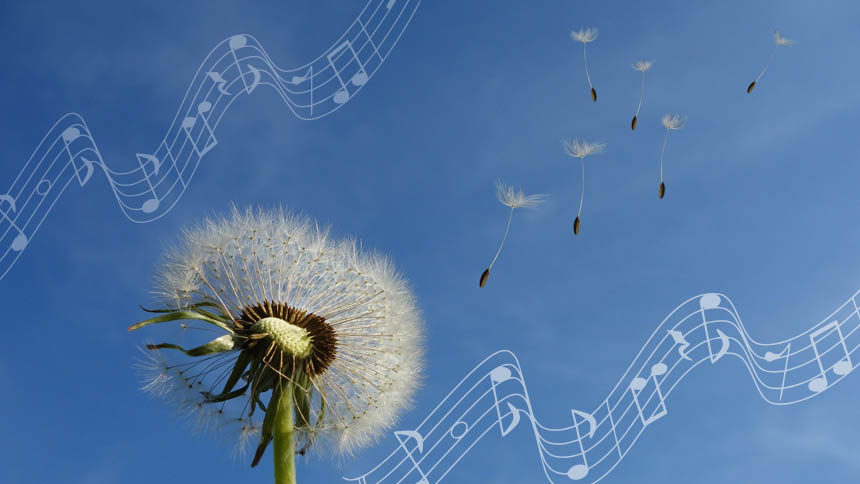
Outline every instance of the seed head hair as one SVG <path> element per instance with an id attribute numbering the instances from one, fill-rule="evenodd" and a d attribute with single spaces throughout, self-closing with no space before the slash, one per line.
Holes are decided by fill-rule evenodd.
<path id="1" fill-rule="evenodd" d="M 171 343 L 146 344 L 147 358 L 136 366 L 143 376 L 142 389 L 155 396 L 164 398 L 197 421 L 201 427 L 232 431 L 238 451 L 244 450 L 252 439 L 259 440 L 253 464 L 257 464 L 272 436 L 272 422 L 282 392 L 289 391 L 295 415 L 295 448 L 303 454 L 312 447 L 317 453 L 349 454 L 373 442 L 395 423 L 400 414 L 409 407 L 419 385 L 423 359 L 423 322 L 409 286 L 386 256 L 364 250 L 352 239 L 337 240 L 315 222 L 284 210 L 233 210 L 229 215 L 211 217 L 184 231 L 181 241 L 165 255 L 158 272 L 155 292 L 161 304 L 156 316 L 131 326 L 129 330 L 167 321 L 190 321 L 222 335 L 191 350 Z"/>

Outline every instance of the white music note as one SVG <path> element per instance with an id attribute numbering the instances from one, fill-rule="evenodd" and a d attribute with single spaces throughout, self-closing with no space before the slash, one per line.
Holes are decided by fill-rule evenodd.
<path id="1" fill-rule="evenodd" d="M 647 380 L 638 376 L 632 380 L 629 387 L 643 425 L 647 426 L 667 414 L 665 403 L 657 376 L 664 375 L 667 371 L 667 366 L 662 363 L 657 363 L 651 367 L 650 379 L 654 382 L 655 390 L 659 400 L 658 408 L 654 411 L 650 417 L 646 418 L 644 415 L 644 409 L 640 403 L 638 396 L 647 384 Z"/>
<path id="2" fill-rule="evenodd" d="M 699 300 L 701 318 L 705 329 L 708 349 L 711 363 L 716 362 L 718 358 L 715 358 L 711 345 L 711 340 L 709 330 L 709 325 L 704 312 L 709 309 L 714 309 L 718 308 L 722 298 L 717 294 L 713 293 L 709 293 L 701 296 Z"/>
<path id="3" fill-rule="evenodd" d="M 782 402 L 789 359 L 791 346 L 790 341 L 785 348 L 778 354 L 769 351 L 765 353 L 764 358 L 766 361 L 771 362 L 781 358 L 785 358 L 785 366 L 783 372 L 782 381 L 780 389 L 780 393 L 779 398 Z"/>
<path id="4" fill-rule="evenodd" d="M 72 154 L 70 146 L 72 142 L 80 138 L 82 134 L 78 128 L 74 127 L 66 128 L 61 135 L 64 143 L 64 148 L 68 155 L 73 167 L 80 186 L 83 187 L 90 179 L 93 173 L 93 166 L 94 162 L 85 158 L 81 157 L 81 161 L 84 163 L 85 173 L 82 177 L 76 163 L 76 157 Z"/>
<path id="5" fill-rule="evenodd" d="M 334 59 L 343 50 L 349 50 L 353 58 L 359 66 L 359 71 L 353 75 L 350 82 L 356 86 L 361 86 L 365 84 L 369 78 L 362 63 L 349 40 L 345 40 L 327 55 L 327 59 L 333 70 L 339 82 L 341 87 L 335 94 L 333 98 L 334 102 L 338 104 L 346 103 L 350 97 L 350 93 L 347 86 L 334 63 Z"/>
<path id="6" fill-rule="evenodd" d="M 808 387 L 811 391 L 818 393 L 826 389 L 828 385 L 826 371 L 821 360 L 821 356 L 817 346 L 818 342 L 817 339 L 820 335 L 822 339 L 835 331 L 837 334 L 845 356 L 832 366 L 833 373 L 838 376 L 846 375 L 852 371 L 853 367 L 848 349 L 839 325 L 838 321 L 835 320 L 830 323 L 817 330 L 812 332 L 809 336 L 820 371 L 820 376 L 815 378 L 809 382 Z"/>
<path id="7" fill-rule="evenodd" d="M 468 432 L 470 428 L 466 422 L 462 421 L 458 421 L 453 424 L 449 430 L 449 433 L 454 439 L 459 440 L 463 438 Z"/>
<path id="8" fill-rule="evenodd" d="M 675 330 L 668 330 L 668 334 L 672 337 L 675 344 L 679 345 L 678 352 L 682 359 L 691 360 L 686 354 L 686 350 L 690 345 L 690 343 L 686 341 L 684 334 L 679 331 Z"/>
<path id="9" fill-rule="evenodd" d="M 234 64 L 238 71 L 241 78 L 247 94 L 251 94 L 260 82 L 260 71 L 256 68 L 250 65 L 246 65 L 251 72 L 252 80 L 250 84 L 246 81 L 245 76 L 246 73 L 242 71 L 239 59 L 235 51 L 242 48 L 247 45 L 247 38 L 243 35 L 236 35 L 231 37 L 228 43 L 234 60 Z"/>
<path id="10" fill-rule="evenodd" d="M 578 480 L 587 476 L 589 468 L 583 442 L 582 435 L 579 430 L 579 425 L 577 419 L 577 414 L 588 422 L 589 428 L 588 437 L 592 438 L 596 429 L 596 420 L 591 414 L 574 409 L 571 410 L 580 450 L 583 460 L 583 464 L 576 464 L 570 467 L 567 472 L 567 476 L 573 480 Z"/>
<path id="11" fill-rule="evenodd" d="M 409 431 L 395 431 L 394 433 L 400 445 L 406 453 L 413 465 L 413 468 L 421 475 L 421 479 L 416 484 L 429 484 L 426 474 L 422 471 L 410 450 L 406 446 L 406 441 L 411 438 L 415 440 L 418 453 L 423 453 L 424 438 L 418 431 L 407 430 Z"/>
<path id="12" fill-rule="evenodd" d="M 16 225 L 15 221 L 8 214 L 9 212 L 4 211 L 0 211 L 0 215 L 7 220 L 18 233 L 18 234 L 13 240 L 11 244 L 11 249 L 14 251 L 19 252 L 25 249 L 28 243 L 28 239 L 21 228 Z M 0 195 L 0 202 L 5 201 L 10 205 L 10 211 L 12 212 L 16 212 L 16 202 L 14 198 L 7 194 Z"/>
<path id="13" fill-rule="evenodd" d="M 227 83 L 226 79 L 223 78 L 219 72 L 212 71 L 207 72 L 207 76 L 215 83 L 217 88 L 221 94 L 226 95 L 231 95 L 226 89 L 225 87 Z"/>
<path id="14" fill-rule="evenodd" d="M 492 391 L 494 398 L 494 404 L 497 414 L 500 431 L 503 437 L 512 431 L 518 424 L 520 420 L 519 410 L 509 402 L 505 402 L 512 417 L 512 421 L 508 426 L 504 426 L 502 420 L 503 416 L 499 407 L 500 404 L 496 388 L 497 385 L 512 378 L 511 370 L 504 366 L 499 366 L 490 372 L 490 379 L 492 387 Z"/>
<path id="15" fill-rule="evenodd" d="M 197 110 L 199 115 L 195 116 L 188 116 L 183 120 L 182 127 L 198 156 L 202 157 L 217 144 L 217 140 L 205 114 L 210 111 L 212 107 L 211 102 L 204 101 L 199 104 Z M 192 131 L 196 125 L 199 117 L 202 121 L 201 135 L 205 135 L 207 139 L 206 143 L 201 150 L 198 146 L 199 136 L 195 138 L 192 134 Z"/>
<path id="16" fill-rule="evenodd" d="M 152 198 L 147 200 L 142 204 L 141 209 L 144 213 L 151 213 L 158 209 L 160 202 L 156 193 L 149 174 L 147 171 L 146 166 L 147 162 L 151 163 L 153 167 L 152 172 L 152 176 L 157 176 L 161 166 L 161 162 L 156 156 L 148 154 L 137 153 L 136 155 L 145 181 L 149 188 L 149 190 L 152 194 Z"/>
<path id="17" fill-rule="evenodd" d="M 314 74 L 313 67 L 311 64 L 305 74 L 301 76 L 293 76 L 291 82 L 292 84 L 297 85 L 304 82 L 310 78 L 310 87 L 309 91 L 310 97 L 310 109 L 311 117 L 313 114 L 313 110 L 314 104 L 313 99 L 314 91 L 313 80 Z"/>

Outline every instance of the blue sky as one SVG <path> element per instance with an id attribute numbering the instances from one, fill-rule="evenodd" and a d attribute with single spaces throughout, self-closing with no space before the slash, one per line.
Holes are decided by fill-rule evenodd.
<path id="1" fill-rule="evenodd" d="M 786 339 L 816 323 L 858 289 L 858 149 L 856 126 L 860 123 L 856 23 L 860 7 L 853 2 L 609 2 L 559 1 L 534 2 L 424 2 L 391 56 L 358 96 L 334 114 L 318 121 L 297 121 L 270 89 L 235 103 L 219 130 L 219 145 L 204 159 L 186 194 L 171 212 L 151 224 L 132 224 L 123 217 L 104 178 L 68 190 L 0 286 L 7 328 L 0 366 L 0 481 L 14 483 L 213 482 L 270 481 L 269 460 L 256 470 L 232 461 L 226 447 L 190 434 L 166 404 L 140 393 L 132 365 L 144 335 L 126 333 L 127 325 L 142 318 L 137 304 L 149 304 L 153 266 L 182 226 L 237 205 L 287 205 L 391 255 L 414 288 L 427 321 L 427 375 L 415 409 L 403 417 L 401 428 L 412 428 L 467 371 L 496 349 L 510 349 L 519 356 L 537 415 L 547 425 L 569 425 L 571 407 L 592 408 L 604 398 L 658 323 L 686 298 L 712 290 L 730 295 L 754 337 L 766 341 Z M 364 5 L 355 0 L 317 6 L 316 2 L 172 2 L 4 3 L 0 10 L 0 138 L 4 151 L 0 187 L 8 186 L 46 131 L 64 112 L 83 114 L 109 164 L 134 168 L 135 153 L 157 145 L 198 65 L 216 43 L 237 32 L 252 33 L 283 68 L 304 64 L 328 48 Z M 742 364 L 732 359 L 697 369 L 672 395 L 669 415 L 651 427 L 606 482 L 850 482 L 857 474 L 858 377 L 851 377 L 813 400 L 780 409 L 762 402 Z M 457 465 L 445 482 L 545 482 L 532 436 L 524 426 L 504 438 L 491 434 Z M 497 178 L 551 198 L 540 210 L 516 212 L 508 243 L 485 289 L 476 284 L 495 250 L 507 215 L 492 193 Z M 333 482 L 365 472 L 398 443 L 391 437 L 352 460 L 308 459 L 299 466 L 299 483 Z M 579 197 L 579 167 L 561 151 L 562 136 L 605 140 L 608 152 L 589 159 L 582 231 L 575 239 L 570 229 Z M 657 200 L 657 161 L 664 131 L 658 118 L 669 110 L 689 115 L 688 126 L 670 136 L 666 157 L 667 198 Z M 600 38 L 589 46 L 589 67 L 600 101 L 590 102 L 579 47 L 568 34 L 583 25 L 600 28 Z M 774 27 L 798 44 L 781 50 L 751 96 L 744 91 L 770 55 Z M 638 59 L 653 59 L 637 131 L 628 128 L 639 93 L 639 74 L 629 66 Z"/>

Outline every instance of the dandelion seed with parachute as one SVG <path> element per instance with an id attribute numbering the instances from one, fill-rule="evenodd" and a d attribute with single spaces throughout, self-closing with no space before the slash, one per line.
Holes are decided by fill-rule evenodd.
<path id="1" fill-rule="evenodd" d="M 587 60 L 587 44 L 597 39 L 598 31 L 596 28 L 586 27 L 581 29 L 578 31 L 571 31 L 571 37 L 573 40 L 581 42 L 583 45 L 583 53 L 585 70 L 592 100 L 595 102 L 597 101 L 597 94 L 589 75 Z"/>
<path id="2" fill-rule="evenodd" d="M 662 199 L 665 195 L 666 187 L 663 178 L 663 163 L 665 151 L 670 131 L 682 129 L 686 123 L 686 118 L 678 114 L 668 113 L 662 117 L 661 122 L 666 129 L 666 135 L 665 135 L 659 163 L 659 168 L 660 182 L 658 190 L 658 198 Z"/>
<path id="3" fill-rule="evenodd" d="M 631 129 L 634 130 L 636 129 L 638 121 L 638 114 L 639 114 L 644 96 L 645 80 L 645 72 L 651 68 L 653 64 L 653 61 L 638 61 L 633 64 L 634 69 L 641 72 L 642 74 L 640 97 L 634 116 L 631 123 Z"/>
<path id="4" fill-rule="evenodd" d="M 394 424 L 399 414 L 409 406 L 419 382 L 423 355 L 422 322 L 411 291 L 386 257 L 364 252 L 351 240 L 334 240 L 312 220 L 281 211 L 234 211 L 229 216 L 212 218 L 186 231 L 178 247 L 167 254 L 160 268 L 157 287 L 163 309 L 149 310 L 157 315 L 128 327 L 130 331 L 158 323 L 186 320 L 208 325 L 221 336 L 189 349 L 170 343 L 145 345 L 152 358 L 138 366 L 145 376 L 143 389 L 196 416 L 200 425 L 218 431 L 231 430 L 239 452 L 256 439 L 256 450 L 251 466 L 256 466 L 272 442 L 276 484 L 296 483 L 294 456 L 313 450 L 321 454 L 348 454 L 373 442 Z M 181 357 L 174 363 L 167 358 L 168 352 Z"/>
<path id="5" fill-rule="evenodd" d="M 489 277 L 491 269 L 498 259 L 508 235 L 514 210 L 518 208 L 535 208 L 546 200 L 546 195 L 542 194 L 529 195 L 525 195 L 523 191 L 514 189 L 512 186 L 505 185 L 500 181 L 496 181 L 496 196 L 500 203 L 510 208 L 505 231 L 502 240 L 494 257 L 489 265 L 481 275 L 479 282 L 479 287 L 483 288 Z"/>
<path id="6" fill-rule="evenodd" d="M 582 180 L 581 197 L 577 214 L 573 224 L 573 229 L 574 235 L 578 235 L 580 228 L 580 218 L 584 201 L 585 181 L 585 171 L 584 158 L 591 155 L 603 153 L 606 147 L 606 143 L 596 142 L 591 142 L 575 138 L 572 140 L 562 140 L 565 151 L 568 156 L 579 158 L 581 162 L 581 172 Z"/>
<path id="7" fill-rule="evenodd" d="M 773 60 L 778 47 L 783 46 L 791 46 L 795 42 L 783 36 L 777 29 L 773 34 L 774 38 L 774 46 L 771 54 L 767 62 L 754 81 L 750 83 L 747 89 L 747 94 L 751 93 L 754 88 L 766 71 Z"/>

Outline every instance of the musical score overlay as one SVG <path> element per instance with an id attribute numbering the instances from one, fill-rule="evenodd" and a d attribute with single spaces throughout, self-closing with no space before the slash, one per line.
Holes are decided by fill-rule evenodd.
<path id="1" fill-rule="evenodd" d="M 544 475 L 550 483 L 577 481 L 597 483 L 618 466 L 647 428 L 670 415 L 673 409 L 668 398 L 680 382 L 700 364 L 714 364 L 730 356 L 739 359 L 746 368 L 760 396 L 771 405 L 790 405 L 810 399 L 832 387 L 856 368 L 860 356 L 853 354 L 860 346 L 860 316 L 858 312 L 858 291 L 823 320 L 793 338 L 773 343 L 762 343 L 750 337 L 731 301 L 722 294 L 711 293 L 688 299 L 669 314 L 652 334 L 615 386 L 601 403 L 587 412 L 578 407 L 570 409 L 570 426 L 555 428 L 542 425 L 535 416 L 520 363 L 514 353 L 504 350 L 491 354 L 469 372 L 414 429 L 394 432 L 399 445 L 377 465 L 362 475 L 343 479 L 364 484 L 388 483 L 433 484 L 443 481 L 456 464 L 486 435 L 497 432 L 504 438 L 520 427 L 528 427 L 533 435 Z"/>
<path id="2" fill-rule="evenodd" d="M 153 150 L 137 153 L 131 167 L 125 171 L 113 170 L 103 157 L 92 133 L 81 115 L 74 113 L 66 114 L 54 123 L 6 191 L 0 193 L 0 280 L 4 277 L 23 253 L 62 194 L 71 186 L 84 188 L 97 174 L 105 177 L 125 217 L 133 223 L 147 223 L 163 217 L 181 198 L 205 155 L 218 145 L 217 129 L 233 102 L 262 88 L 270 88 L 282 99 L 293 115 L 302 120 L 315 120 L 331 114 L 352 99 L 368 82 L 384 62 L 404 32 L 420 4 L 420 0 L 370 0 L 342 35 L 324 52 L 310 63 L 291 69 L 282 69 L 275 64 L 260 43 L 251 35 L 241 34 L 228 37 L 213 48 L 198 68 L 165 135 Z"/>

